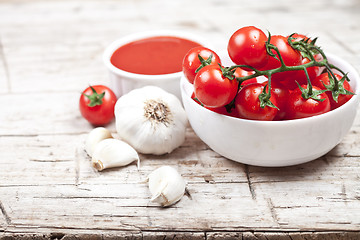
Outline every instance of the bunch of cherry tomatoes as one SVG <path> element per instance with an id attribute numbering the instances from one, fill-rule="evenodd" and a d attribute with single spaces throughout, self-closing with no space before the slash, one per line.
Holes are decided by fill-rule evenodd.
<path id="1" fill-rule="evenodd" d="M 267 35 L 261 30 L 252 26 L 248 26 L 239 29 L 230 37 L 227 50 L 231 60 L 237 65 L 230 67 L 222 67 L 220 57 L 213 51 L 204 47 L 197 47 L 190 50 L 183 59 L 183 72 L 189 82 L 194 85 L 193 99 L 206 108 L 219 113 L 239 118 L 255 120 L 289 120 L 309 117 L 325 113 L 341 106 L 352 97 L 352 90 L 346 74 L 337 74 L 325 66 L 329 66 L 323 60 L 325 56 L 307 36 L 298 34 L 288 36 L 274 35 Z M 310 46 L 304 50 L 294 48 L 289 42 L 302 41 L 301 46 Z M 266 80 L 259 83 L 256 76 L 264 74 Z M 306 65 L 306 71 L 299 69 Z M 296 70 L 288 70 L 297 66 Z"/>

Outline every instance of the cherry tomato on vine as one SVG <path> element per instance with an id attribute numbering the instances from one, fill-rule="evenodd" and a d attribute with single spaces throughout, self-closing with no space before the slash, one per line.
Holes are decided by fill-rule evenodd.
<path id="1" fill-rule="evenodd" d="M 296 72 L 295 77 L 296 81 L 292 81 L 288 83 L 288 85 L 290 89 L 294 89 L 298 87 L 299 86 L 295 83 L 297 82 L 300 85 L 307 84 L 307 78 L 305 72 L 301 70 Z M 316 77 L 320 75 L 320 71 L 321 71 L 320 67 L 316 66 L 311 66 L 313 67 L 308 67 L 307 70 L 309 77 L 311 81 L 315 79 Z M 300 34 L 294 34 L 291 36 L 295 39 L 292 41 L 310 40 L 306 35 Z M 302 57 L 302 59 L 301 66 L 310 62 L 310 59 L 306 57 Z M 315 54 L 314 57 L 316 61 L 320 61 L 323 59 L 322 58 L 321 54 Z"/>
<path id="2" fill-rule="evenodd" d="M 207 48 L 201 46 L 190 49 L 189 51 L 185 56 L 183 60 L 182 67 L 183 72 L 188 81 L 193 84 L 196 75 L 196 71 L 202 64 L 198 56 L 200 55 L 207 63 L 205 63 L 209 65 L 212 64 L 222 63 L 218 55 L 213 51 Z M 212 53 L 212 57 L 213 58 L 209 59 L 211 55 Z"/>
<path id="3" fill-rule="evenodd" d="M 265 42 L 267 41 L 267 37 L 263 31 L 253 26 L 249 26 L 238 29 L 230 38 L 228 44 L 228 53 L 230 57 L 233 62 L 239 65 L 248 65 L 257 68 L 263 67 L 267 63 L 269 56 L 266 51 Z"/>
<path id="4" fill-rule="evenodd" d="M 293 49 L 289 44 L 286 37 L 279 35 L 272 35 L 270 41 L 271 44 L 278 48 L 280 54 L 286 66 L 296 66 L 301 65 L 302 61 L 302 57 L 299 51 Z M 294 77 L 296 71 L 288 71 L 284 72 L 281 72 L 273 74 L 272 77 L 273 82 L 276 81 L 280 82 L 284 85 L 292 84 L 296 80 Z M 278 68 L 281 66 L 281 62 L 273 57 L 270 56 L 267 64 L 260 70 L 268 70 Z M 272 48 L 272 52 L 279 58 L 277 52 Z"/>
<path id="5" fill-rule="evenodd" d="M 247 71 L 241 68 L 236 68 L 235 73 L 234 72 L 235 77 L 239 78 L 240 77 L 244 77 L 249 76 L 255 73 L 253 72 L 255 71 Z M 256 78 L 253 78 L 246 80 L 241 83 L 241 86 L 245 86 L 245 85 L 253 83 L 257 83 L 257 79 Z"/>
<path id="6" fill-rule="evenodd" d="M 308 38 L 306 35 L 302 34 L 294 33 L 296 34 L 292 34 L 292 36 L 294 39 L 294 41 L 297 41 L 309 39 Z"/>
<path id="7" fill-rule="evenodd" d="M 324 99 L 321 101 L 310 98 L 306 99 L 302 97 L 302 91 L 298 88 L 290 93 L 287 101 L 286 112 L 286 119 L 290 120 L 295 119 L 305 118 L 322 114 L 330 111 L 330 101 L 326 93 L 322 93 L 318 95 L 319 99 Z M 319 90 L 321 89 L 313 85 L 313 90 Z M 302 85 L 301 88 L 307 89 L 307 85 Z"/>
<path id="8" fill-rule="evenodd" d="M 272 107 L 266 106 L 263 108 L 260 107 L 260 103 L 259 96 L 263 91 L 264 85 L 260 83 L 253 83 L 245 86 L 241 89 L 236 97 L 235 102 L 235 107 L 239 117 L 242 118 L 252 120 L 257 120 L 270 121 L 274 119 L 278 111 L 277 109 Z M 275 97 L 271 94 L 270 100 L 276 107 L 277 103 Z"/>
<path id="9" fill-rule="evenodd" d="M 297 70 L 294 77 L 295 81 L 288 81 L 287 86 L 288 84 L 289 89 L 294 89 L 298 87 L 299 86 L 295 83 L 297 82 L 300 85 L 306 85 L 307 83 L 307 78 L 305 72 L 302 70 L 298 71 Z M 316 66 L 314 66 L 306 68 L 311 82 L 312 81 L 316 78 L 316 77 L 320 75 L 320 67 Z M 301 64 L 306 64 L 310 62 L 311 61 L 307 58 L 303 58 Z M 322 59 L 321 55 L 316 55 L 314 56 L 316 61 L 320 61 Z"/>
<path id="10" fill-rule="evenodd" d="M 279 109 L 276 115 L 273 120 L 275 121 L 284 119 L 286 114 L 286 105 L 288 97 L 290 92 L 288 88 L 278 83 L 274 82 L 271 85 L 271 94 L 275 97 L 277 104 L 278 105 L 276 105 Z M 268 82 L 269 81 L 266 81 L 262 83 L 264 86 L 267 86 Z"/>
<path id="11" fill-rule="evenodd" d="M 92 124 L 96 126 L 101 126 L 105 125 L 111 121 L 114 117 L 114 107 L 117 100 L 116 96 L 111 89 L 103 85 L 95 85 L 87 88 L 83 91 L 80 97 L 79 102 L 79 106 L 82 116 Z"/>
<path id="12" fill-rule="evenodd" d="M 238 87 L 238 83 L 235 79 L 231 80 L 223 76 L 220 66 L 216 65 L 209 65 L 202 68 L 198 73 L 195 78 L 194 83 L 194 90 L 196 98 L 205 106 L 215 108 L 224 106 L 230 103 L 234 99 L 237 92 Z"/>
<path id="13" fill-rule="evenodd" d="M 233 108 L 231 112 L 228 112 L 224 106 L 222 107 L 215 108 L 207 107 L 203 107 L 214 112 L 224 115 L 235 117 L 237 117 L 237 115 L 234 109 Z M 191 98 L 197 103 L 201 105 L 201 102 L 196 99 L 198 98 L 196 98 L 194 93 L 193 92 Z"/>
<path id="14" fill-rule="evenodd" d="M 352 95 L 340 94 L 339 95 L 337 101 L 337 103 L 333 98 L 332 93 L 331 91 L 327 91 L 326 93 L 328 96 L 330 101 L 331 107 L 331 109 L 335 109 L 339 107 L 344 104 L 351 99 Z M 330 83 L 330 81 L 328 73 L 323 73 L 313 80 L 312 84 L 322 89 L 326 89 L 325 85 L 329 85 Z M 353 92 L 353 91 L 349 83 L 345 80 L 343 83 L 343 88 L 348 91 Z M 343 77 L 338 74 L 334 74 L 338 81 L 339 80 Z"/>

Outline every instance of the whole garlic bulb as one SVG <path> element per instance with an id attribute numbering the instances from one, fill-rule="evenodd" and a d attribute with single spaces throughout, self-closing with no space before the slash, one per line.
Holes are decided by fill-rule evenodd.
<path id="1" fill-rule="evenodd" d="M 85 149 L 89 156 L 93 156 L 92 155 L 97 144 L 101 141 L 108 138 L 112 138 L 111 132 L 107 129 L 103 127 L 96 127 L 98 128 L 94 128 L 88 135 L 85 144 Z"/>
<path id="2" fill-rule="evenodd" d="M 181 199 L 185 192 L 186 183 L 180 174 L 173 167 L 167 166 L 162 166 L 149 174 L 148 179 L 149 189 L 152 195 L 151 201 L 160 203 L 163 206 L 169 206 L 175 203 Z"/>
<path id="3" fill-rule="evenodd" d="M 186 114 L 179 99 L 175 96 L 158 87 L 152 86 L 145 87 L 133 90 L 119 98 L 115 106 L 116 129 L 120 138 L 128 143 L 139 152 L 145 154 L 152 154 L 159 155 L 172 152 L 176 148 L 180 146 L 185 141 L 185 132 L 188 122 Z"/>
<path id="4" fill-rule="evenodd" d="M 107 168 L 118 167 L 126 166 L 136 160 L 139 168 L 140 161 L 139 157 L 136 151 L 127 143 L 117 139 L 109 138 L 110 139 L 105 139 L 101 141 L 97 144 L 93 153 L 92 160 L 93 167 L 99 171 L 101 171 Z"/>

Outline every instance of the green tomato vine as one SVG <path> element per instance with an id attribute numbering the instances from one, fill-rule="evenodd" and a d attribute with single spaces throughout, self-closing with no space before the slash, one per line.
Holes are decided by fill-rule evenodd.
<path id="1" fill-rule="evenodd" d="M 231 80 L 236 79 L 239 84 L 239 90 L 241 87 L 241 83 L 249 79 L 261 76 L 268 76 L 268 82 L 267 87 L 264 87 L 263 92 L 259 95 L 260 105 L 263 108 L 267 106 L 277 108 L 270 100 L 271 94 L 271 76 L 276 73 L 290 71 L 304 71 L 307 79 L 307 87 L 306 89 L 302 87 L 296 82 L 302 93 L 302 97 L 305 99 L 311 98 L 317 101 L 322 101 L 325 99 L 320 99 L 319 95 L 327 91 L 331 91 L 333 99 L 337 101 L 339 94 L 351 95 L 355 94 L 343 88 L 343 84 L 345 80 L 350 81 L 346 73 L 345 73 L 338 67 L 330 63 L 329 62 L 326 55 L 319 46 L 315 45 L 317 38 L 313 39 L 307 38 L 299 40 L 293 37 L 294 33 L 289 36 L 287 40 L 288 44 L 295 50 L 299 51 L 302 56 L 310 60 L 308 63 L 295 66 L 287 66 L 284 62 L 279 50 L 276 46 L 270 43 L 271 35 L 269 32 L 268 39 L 265 44 L 267 53 L 269 56 L 279 60 L 281 65 L 280 67 L 268 70 L 259 70 L 251 66 L 245 65 L 235 65 L 228 67 L 221 67 L 223 75 Z M 314 90 L 307 70 L 307 68 L 315 66 L 322 67 L 329 73 L 330 85 L 324 85 L 326 89 L 324 90 Z M 247 68 L 252 70 L 255 74 L 243 77 L 235 77 L 235 72 L 236 68 Z M 234 106 L 235 98 L 232 102 L 225 106 L 229 113 Z M 332 69 L 339 71 L 343 76 L 340 80 L 337 79 Z M 318 54 L 321 54 L 322 60 L 317 61 L 314 56 Z M 273 49 L 277 54 L 272 51 Z"/>

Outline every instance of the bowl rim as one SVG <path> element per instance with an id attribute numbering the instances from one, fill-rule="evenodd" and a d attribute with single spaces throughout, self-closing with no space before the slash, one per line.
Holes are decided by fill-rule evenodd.
<path id="1" fill-rule="evenodd" d="M 206 111 L 207 111 L 217 117 L 230 119 L 233 121 L 242 122 L 248 124 L 261 124 L 266 127 L 267 125 L 272 126 L 285 125 L 295 123 L 302 123 L 311 122 L 316 120 L 321 121 L 332 116 L 332 115 L 336 114 L 340 111 L 345 107 L 348 106 L 360 98 L 360 76 L 356 69 L 352 65 L 346 61 L 339 57 L 334 54 L 326 52 L 326 55 L 330 62 L 334 61 L 338 62 L 342 65 L 347 69 L 349 73 L 353 73 L 354 75 L 350 82 L 352 81 L 356 82 L 356 88 L 354 92 L 355 94 L 350 100 L 340 107 L 319 115 L 298 119 L 285 120 L 277 121 L 266 121 L 243 119 L 221 114 L 210 110 L 204 107 L 201 108 Z M 192 84 L 187 81 L 186 77 L 183 74 L 180 81 L 180 88 L 181 92 L 191 99 L 191 97 L 185 89 L 186 85 L 190 88 Z M 189 101 L 193 106 L 202 107 L 194 101 Z"/>
<path id="2" fill-rule="evenodd" d="M 193 41 L 203 46 L 209 47 L 205 39 L 192 33 L 178 30 L 169 30 L 163 29 L 161 30 L 152 30 L 133 33 L 120 38 L 115 40 L 106 47 L 103 54 L 103 62 L 107 69 L 116 75 L 137 80 L 138 81 L 142 81 L 144 82 L 156 80 L 159 81 L 168 81 L 172 79 L 177 79 L 181 77 L 182 71 L 166 74 L 153 75 L 141 74 L 133 73 L 122 70 L 114 66 L 110 61 L 111 57 L 116 50 L 120 47 L 130 42 L 157 36 L 169 36 L 182 38 L 188 40 Z"/>

